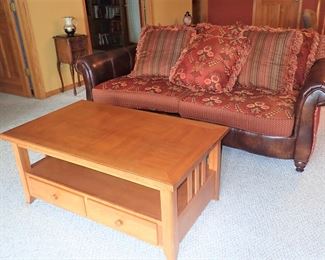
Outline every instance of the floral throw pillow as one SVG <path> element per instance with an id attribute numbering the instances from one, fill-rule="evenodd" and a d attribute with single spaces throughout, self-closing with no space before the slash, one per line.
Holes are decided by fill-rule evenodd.
<path id="1" fill-rule="evenodd" d="M 133 77 L 144 76 L 162 76 L 169 77 L 171 67 L 176 63 L 182 51 L 188 44 L 192 38 L 196 33 L 192 27 L 184 26 L 147 26 L 142 31 L 139 42 L 137 46 L 136 60 L 134 68 L 129 76 Z"/>
<path id="2" fill-rule="evenodd" d="M 325 58 L 325 35 L 320 35 L 320 40 L 317 53 L 316 58 L 316 60 Z"/>
<path id="3" fill-rule="evenodd" d="M 186 49 L 182 53 L 176 65 L 172 68 L 170 78 L 169 78 L 172 83 L 194 90 L 208 90 L 216 93 L 229 92 L 231 91 L 234 85 L 242 67 L 248 55 L 250 49 L 250 45 L 247 38 L 232 38 L 218 37 L 204 34 L 206 35 L 198 35 Z"/>
<path id="4" fill-rule="evenodd" d="M 238 37 L 242 37 L 246 27 L 248 27 L 238 23 L 231 25 L 217 25 L 206 23 L 200 23 L 196 25 L 196 30 L 198 34 L 210 34 L 214 36 L 227 37 L 233 38 Z"/>

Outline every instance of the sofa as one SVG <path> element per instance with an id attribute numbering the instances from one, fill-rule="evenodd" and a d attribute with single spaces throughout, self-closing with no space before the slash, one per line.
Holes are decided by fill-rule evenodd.
<path id="1" fill-rule="evenodd" d="M 77 71 L 82 74 L 85 82 L 87 100 L 131 108 L 153 111 L 227 126 L 231 129 L 223 141 L 224 145 L 261 155 L 284 159 L 293 159 L 296 171 L 303 172 L 313 151 L 321 106 L 325 105 L 325 72 L 324 37 L 315 32 L 265 27 L 244 26 L 240 25 L 222 26 L 205 24 L 190 28 L 195 35 L 180 49 L 180 53 L 174 61 L 167 61 L 169 56 L 153 43 L 158 38 L 149 38 L 162 29 L 158 26 L 143 30 L 138 44 L 109 51 L 96 53 L 77 60 Z M 282 59 L 274 46 L 275 39 L 282 40 L 281 46 L 287 44 L 291 54 L 284 54 L 286 58 L 276 72 L 274 68 L 270 70 L 269 66 L 273 66 L 275 58 Z M 157 54 L 156 49 L 160 56 L 159 62 L 147 64 L 143 57 Z M 162 44 L 170 52 L 174 53 L 181 44 L 166 42 Z M 205 46 L 212 42 L 219 48 L 214 52 Z M 264 48 L 257 50 L 256 41 L 260 44 L 259 38 L 264 40 Z M 165 38 L 176 30 L 165 27 Z M 259 61 L 261 50 L 265 54 L 263 59 Z M 274 59 L 268 63 L 264 59 Z M 282 81 L 278 80 L 279 75 L 282 75 Z M 282 39 L 289 37 L 291 41 Z M 187 37 L 182 34 L 182 40 Z M 214 77 L 217 73 L 221 77 Z M 222 44 L 227 45 L 225 50 Z M 209 59 L 213 56 L 213 62 Z M 205 63 L 205 67 L 200 66 Z"/>

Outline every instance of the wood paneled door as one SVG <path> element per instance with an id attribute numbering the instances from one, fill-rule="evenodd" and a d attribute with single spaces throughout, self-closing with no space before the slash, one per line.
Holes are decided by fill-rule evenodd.
<path id="1" fill-rule="evenodd" d="M 194 24 L 202 22 L 207 22 L 208 20 L 208 0 L 192 0 L 192 10 L 193 22 Z"/>
<path id="2" fill-rule="evenodd" d="M 302 0 L 254 0 L 253 13 L 253 25 L 267 25 L 272 27 L 297 28 L 299 27 L 301 16 Z"/>
<path id="3" fill-rule="evenodd" d="M 15 23 L 14 18 L 11 12 L 15 11 L 14 6 L 10 6 L 11 2 L 6 0 L 4 1 L 1 0 L 0 3 L 0 91 L 9 93 L 17 95 L 28 96 L 32 96 L 30 89 L 29 82 L 28 78 L 25 73 L 25 68 L 23 58 L 18 39 L 18 35 L 16 33 Z"/>

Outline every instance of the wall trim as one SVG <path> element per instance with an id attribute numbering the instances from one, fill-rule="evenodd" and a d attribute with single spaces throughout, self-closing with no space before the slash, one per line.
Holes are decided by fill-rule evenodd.
<path id="1" fill-rule="evenodd" d="M 47 98 L 51 96 L 56 95 L 63 92 L 61 92 L 62 87 L 61 86 L 57 88 L 46 92 L 45 94 L 45 98 Z M 65 86 L 64 87 L 65 93 L 68 89 L 69 90 L 73 89 L 73 83 L 70 84 Z M 81 88 L 84 84 L 84 81 L 81 81 Z M 79 86 L 77 84 L 76 89 L 78 91 Z"/>

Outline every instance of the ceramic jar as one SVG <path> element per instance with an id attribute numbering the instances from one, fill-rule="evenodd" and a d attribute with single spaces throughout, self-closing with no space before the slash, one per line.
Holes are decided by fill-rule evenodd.
<path id="1" fill-rule="evenodd" d="M 70 37 L 74 36 L 75 30 L 76 32 L 76 26 L 73 24 L 74 18 L 75 17 L 69 16 L 65 17 L 64 18 L 64 30 L 67 34 L 69 38 Z"/>

